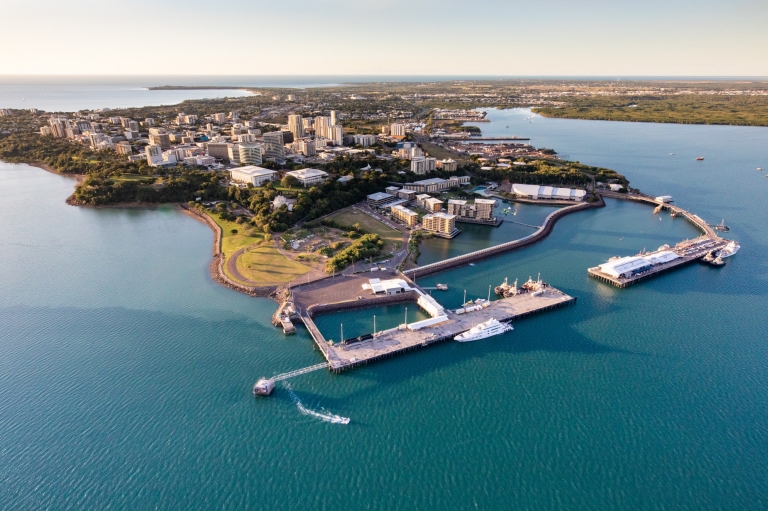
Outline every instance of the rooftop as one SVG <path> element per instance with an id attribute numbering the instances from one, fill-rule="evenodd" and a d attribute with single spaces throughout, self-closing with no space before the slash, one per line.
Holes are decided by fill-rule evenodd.
<path id="1" fill-rule="evenodd" d="M 248 175 L 252 177 L 268 175 L 272 175 L 276 173 L 276 171 L 264 168 L 257 166 L 252 165 L 250 166 L 237 167 L 229 170 L 236 172 Z"/>

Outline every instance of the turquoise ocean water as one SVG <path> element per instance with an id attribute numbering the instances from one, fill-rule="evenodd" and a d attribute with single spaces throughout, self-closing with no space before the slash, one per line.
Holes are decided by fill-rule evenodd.
<path id="1" fill-rule="evenodd" d="M 73 208 L 64 204 L 74 182 L 24 165 L 0 165 L 0 507 L 10 509 L 339 509 L 768 509 L 768 288 L 768 213 L 765 208 L 768 180 L 756 167 L 768 168 L 768 129 L 661 125 L 540 119 L 529 124 L 526 111 L 492 112 L 483 133 L 529 135 L 534 145 L 551 147 L 581 162 L 616 168 L 645 192 L 674 195 L 680 205 L 715 223 L 724 218 L 743 247 L 722 270 L 696 264 L 622 291 L 588 278 L 585 269 L 608 259 L 697 235 L 684 220 L 654 215 L 643 205 L 611 201 L 606 208 L 567 216 L 539 245 L 423 279 L 422 284 L 448 282 L 452 290 L 436 295 L 446 306 L 458 306 L 465 288 L 471 296 L 486 296 L 488 283 L 537 275 L 578 298 L 577 305 L 518 322 L 513 333 L 470 344 L 446 343 L 337 375 L 322 371 L 298 377 L 266 399 L 254 399 L 249 392 L 256 378 L 322 361 L 305 331 L 287 338 L 268 323 L 274 303 L 240 295 L 216 285 L 207 274 L 213 236 L 207 227 L 169 207 L 147 210 Z M 399 321 L 402 309 L 368 310 L 326 317 L 322 329 L 335 337 L 341 321 L 350 335 L 366 332 L 373 313 Z M 307 409 L 350 417 L 348 426 L 327 423 L 298 409 L 297 402 Z"/>

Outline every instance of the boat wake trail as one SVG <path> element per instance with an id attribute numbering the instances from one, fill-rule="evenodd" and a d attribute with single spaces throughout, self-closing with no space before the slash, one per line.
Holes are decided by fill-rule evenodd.
<path id="1" fill-rule="evenodd" d="M 346 417 L 342 417 L 328 412 L 323 413 L 312 410 L 304 406 L 301 401 L 291 389 L 288 389 L 291 396 L 300 412 L 304 415 L 307 415 L 318 419 L 322 421 L 337 424 L 349 424 L 350 419 Z"/>

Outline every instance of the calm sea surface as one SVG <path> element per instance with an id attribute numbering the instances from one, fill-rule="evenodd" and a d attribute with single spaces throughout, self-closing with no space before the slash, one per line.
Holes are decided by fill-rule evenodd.
<path id="1" fill-rule="evenodd" d="M 575 306 L 518 322 L 511 333 L 475 343 L 446 343 L 337 375 L 321 371 L 298 377 L 267 399 L 254 399 L 249 392 L 256 378 L 322 361 L 305 331 L 287 338 L 268 323 L 274 303 L 240 295 L 214 284 L 207 273 L 213 236 L 207 227 L 167 207 L 151 210 L 73 208 L 64 204 L 74 182 L 24 165 L 0 164 L 0 505 L 7 509 L 617 509 L 768 509 L 768 235 L 768 179 L 756 167 L 768 168 L 768 129 L 616 123 L 541 119 L 528 123 L 526 111 L 492 112 L 484 133 L 530 135 L 534 145 L 551 147 L 582 162 L 615 168 L 646 192 L 675 195 L 677 202 L 715 223 L 724 218 L 743 248 L 722 270 L 695 264 L 622 291 L 588 278 L 585 269 L 608 259 L 697 235 L 687 223 L 636 204 L 608 200 L 608 207 L 568 216 L 539 245 L 423 279 L 422 284 L 447 281 L 452 289 L 434 295 L 447 306 L 459 305 L 465 288 L 469 297 L 486 296 L 488 285 L 536 274 L 579 299 Z M 372 314 L 383 327 L 401 322 L 404 306 L 320 317 L 326 335 L 337 339 L 341 321 L 347 337 L 372 330 Z M 305 410 L 351 417 L 349 426 L 332 424 L 300 411 Z"/>

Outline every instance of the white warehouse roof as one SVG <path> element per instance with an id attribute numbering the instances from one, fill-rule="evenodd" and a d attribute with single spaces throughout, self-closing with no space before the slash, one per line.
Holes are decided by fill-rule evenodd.
<path id="1" fill-rule="evenodd" d="M 586 191 L 582 190 L 567 188 L 560 188 L 549 186 L 522 184 L 515 183 L 513 186 L 513 192 L 517 194 L 531 196 L 535 198 L 543 198 L 564 199 L 569 200 L 576 199 L 580 200 L 586 195 Z"/>

